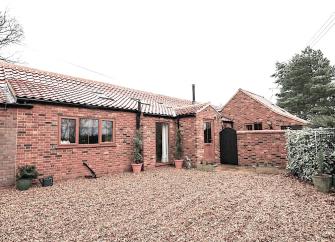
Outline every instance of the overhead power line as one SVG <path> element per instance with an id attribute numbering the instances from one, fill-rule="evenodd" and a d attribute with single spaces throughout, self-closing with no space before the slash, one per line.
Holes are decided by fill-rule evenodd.
<path id="1" fill-rule="evenodd" d="M 326 34 L 330 31 L 335 24 L 335 21 L 333 21 L 333 22 L 330 26 L 329 24 L 329 29 L 328 27 L 326 31 L 325 29 L 325 32 L 311 45 L 312 47 L 316 45 Z"/>
<path id="2" fill-rule="evenodd" d="M 312 47 L 316 45 L 332 28 L 335 24 L 335 12 L 333 12 L 323 24 L 314 34 L 310 40 L 308 41 L 307 45 Z"/>
<path id="3" fill-rule="evenodd" d="M 335 15 L 334 11 L 323 24 L 314 34 L 308 42 L 308 46 L 309 45 L 317 38 L 317 35 L 318 37 L 321 31 L 322 33 L 322 30 L 326 27 L 327 23 L 331 22 L 333 17 L 335 16 Z"/>
<path id="4" fill-rule="evenodd" d="M 50 57 L 50 55 L 45 54 L 43 51 L 33 48 L 25 44 L 18 44 L 21 46 L 30 50 L 34 52 L 39 52 L 37 53 L 41 54 L 47 58 L 51 60 L 56 60 L 70 65 L 75 67 L 95 74 L 113 80 L 114 78 L 108 75 L 91 69 L 81 65 L 74 63 L 63 58 L 59 57 L 54 58 L 54 56 L 52 57 Z"/>

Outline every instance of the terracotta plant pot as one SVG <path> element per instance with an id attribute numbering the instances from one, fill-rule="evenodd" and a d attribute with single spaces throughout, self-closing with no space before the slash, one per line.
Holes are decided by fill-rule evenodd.
<path id="1" fill-rule="evenodd" d="M 175 161 L 175 165 L 176 169 L 182 169 L 183 161 L 184 160 L 175 160 L 174 163 Z"/>
<path id="2" fill-rule="evenodd" d="M 139 163 L 139 164 L 132 163 L 131 165 L 132 167 L 133 173 L 137 174 L 141 172 L 142 167 L 143 163 Z"/>
<path id="3" fill-rule="evenodd" d="M 21 191 L 27 190 L 31 187 L 32 183 L 32 179 L 20 179 L 18 180 L 17 180 L 16 184 L 16 188 Z"/>
<path id="4" fill-rule="evenodd" d="M 330 190 L 332 182 L 332 176 L 327 174 L 323 174 L 321 175 L 317 175 L 312 177 L 313 183 L 317 190 L 324 193 L 328 193 Z"/>

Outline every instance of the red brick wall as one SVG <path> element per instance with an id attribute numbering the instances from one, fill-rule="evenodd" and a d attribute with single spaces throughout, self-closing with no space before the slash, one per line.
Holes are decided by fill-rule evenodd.
<path id="1" fill-rule="evenodd" d="M 267 123 L 269 120 L 272 124 L 272 128 L 276 130 L 281 129 L 281 126 L 298 125 L 302 125 L 301 123 L 289 118 L 283 116 L 276 113 L 272 111 L 249 96 L 241 91 L 239 91 L 227 104 L 221 112 L 225 116 L 233 120 L 234 122 L 234 129 L 239 130 L 246 130 L 246 124 L 252 124 L 256 122 L 262 122 L 263 129 L 271 129 Z"/>
<path id="2" fill-rule="evenodd" d="M 213 120 L 214 125 L 213 134 L 213 143 L 215 151 L 215 159 L 207 162 L 219 162 L 220 160 L 220 146 L 219 133 L 221 129 L 221 125 L 219 117 L 219 114 L 210 106 L 208 106 L 208 107 L 196 114 L 196 137 L 195 141 L 196 145 L 196 162 L 198 163 L 204 161 L 204 134 L 203 125 L 206 119 L 207 120 Z"/>
<path id="3" fill-rule="evenodd" d="M 135 113 L 127 112 L 115 112 L 96 109 L 90 109 L 38 104 L 29 110 L 25 109 L 18 109 L 17 152 L 16 162 L 18 166 L 26 164 L 35 164 L 40 172 L 46 175 L 53 175 L 56 180 L 80 177 L 90 174 L 81 162 L 86 159 L 90 166 L 94 169 L 98 176 L 117 172 L 128 171 L 131 169 L 131 162 L 133 158 L 133 140 L 135 132 L 136 121 L 136 117 Z M 115 120 L 115 145 L 109 146 L 103 146 L 85 147 L 81 146 L 73 147 L 64 147 L 58 145 L 59 116 L 74 117 L 106 118 Z M 141 120 L 141 125 L 143 136 L 144 164 L 146 168 L 151 168 L 156 166 L 156 122 L 164 122 L 169 124 L 169 161 L 173 161 L 175 141 L 175 129 L 176 125 L 174 119 L 169 119 L 142 115 Z"/>
<path id="4" fill-rule="evenodd" d="M 87 160 L 90 166 L 100 175 L 130 170 L 130 165 L 133 158 L 133 140 L 136 120 L 135 113 L 125 112 L 116 112 L 94 109 L 90 109 L 38 104 L 31 109 L 9 109 L 0 111 L 0 176 L 0 185 L 6 185 L 13 184 L 15 180 L 15 167 L 26 164 L 35 164 L 40 172 L 46 175 L 53 175 L 56 180 L 80 177 L 90 174 L 82 164 L 82 160 Z M 59 116 L 102 118 L 115 119 L 115 145 L 105 146 L 85 147 L 81 146 L 64 148 L 58 145 Z M 283 131 L 267 130 L 269 131 L 238 131 L 239 164 L 244 165 L 267 163 L 284 166 L 286 162 L 285 139 Z M 184 154 L 190 157 L 195 164 L 204 160 L 204 151 L 203 122 L 211 118 L 214 122 L 213 139 L 215 150 L 215 157 L 214 162 L 220 162 L 220 151 L 219 134 L 221 127 L 217 112 L 212 107 L 207 107 L 194 117 L 180 118 L 180 125 L 183 137 L 183 144 Z M 176 120 L 142 115 L 141 123 L 143 134 L 144 161 L 146 169 L 156 167 L 156 123 L 161 121 L 169 124 L 169 162 L 174 159 Z"/>
<path id="5" fill-rule="evenodd" d="M 156 123 L 162 122 L 168 124 L 169 134 L 169 138 L 168 142 L 169 148 L 169 162 L 173 162 L 175 149 L 174 150 L 175 144 L 175 138 L 176 122 L 174 119 L 170 119 L 158 117 L 150 116 L 142 116 L 141 120 L 141 124 L 143 139 L 143 149 L 144 163 L 146 168 L 152 168 L 156 166 L 156 129 Z"/>
<path id="6" fill-rule="evenodd" d="M 96 172 L 99 175 L 110 173 L 130 170 L 130 165 L 133 155 L 133 139 L 135 131 L 135 114 L 128 112 L 115 112 L 92 109 L 45 105 L 37 104 L 31 110 L 23 109 L 18 109 L 18 117 L 17 157 L 16 160 L 18 166 L 25 164 L 35 164 L 40 172 L 46 175 L 53 175 L 56 180 L 60 179 L 75 178 L 90 174 L 81 162 L 86 159 L 89 164 Z M 65 148 L 58 145 L 59 134 L 58 133 L 60 116 L 77 117 L 106 118 L 115 120 L 115 129 L 116 133 L 115 138 L 116 141 L 114 146 L 107 146 L 87 147 L 79 146 L 71 148 L 67 147 Z"/>
<path id="7" fill-rule="evenodd" d="M 16 117 L 17 109 L 5 109 L 1 107 L 0 112 L 0 186 L 7 186 L 15 184 L 15 168 L 16 146 L 16 132 L 17 122 Z"/>
<path id="8" fill-rule="evenodd" d="M 195 162 L 196 160 L 196 132 L 195 125 L 196 121 L 195 117 L 184 117 L 186 118 L 182 118 L 179 120 L 180 126 L 180 128 L 182 136 L 183 156 L 188 156 L 191 160 Z"/>
<path id="9" fill-rule="evenodd" d="M 263 130 L 261 131 L 238 131 L 237 133 L 238 153 L 239 165 L 257 165 L 255 164 L 263 165 L 278 166 L 283 168 L 286 167 L 287 162 L 286 157 L 287 154 L 285 145 L 286 143 L 285 135 L 285 131 L 279 130 Z"/>

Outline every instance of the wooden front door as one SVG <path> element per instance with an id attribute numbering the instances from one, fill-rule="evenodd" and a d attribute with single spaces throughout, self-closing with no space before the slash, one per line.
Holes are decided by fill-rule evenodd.
<path id="1" fill-rule="evenodd" d="M 211 120 L 205 120 L 203 124 L 204 135 L 203 139 L 204 145 L 204 161 L 209 162 L 214 162 L 215 158 L 214 139 L 214 128 L 213 121 Z"/>
<path id="2" fill-rule="evenodd" d="M 237 137 L 236 130 L 235 130 L 231 128 L 224 128 L 220 133 L 220 159 L 222 164 L 227 164 L 238 165 L 238 158 L 237 141 Z"/>

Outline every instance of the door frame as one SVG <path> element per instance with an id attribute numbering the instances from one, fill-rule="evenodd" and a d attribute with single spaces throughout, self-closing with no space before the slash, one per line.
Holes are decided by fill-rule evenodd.
<path id="1" fill-rule="evenodd" d="M 202 140 L 204 147 L 203 146 L 204 151 L 204 155 L 203 160 L 206 161 L 215 161 L 215 136 L 214 121 L 216 120 L 208 118 L 204 118 L 202 124 Z M 205 143 L 204 138 L 204 131 L 203 127 L 205 123 L 206 123 L 209 122 L 211 123 L 211 130 L 212 142 L 210 143 Z M 205 147 L 208 146 L 212 146 L 212 151 L 213 157 L 208 159 L 205 156 Z"/>
<path id="2" fill-rule="evenodd" d="M 159 121 L 159 120 L 155 122 L 155 162 L 159 164 L 169 164 L 170 162 L 170 123 L 166 121 Z M 156 128 L 158 124 L 167 125 L 168 133 L 167 131 L 168 135 L 167 139 L 168 143 L 167 155 L 168 161 L 166 162 L 162 162 L 161 160 L 159 161 L 157 157 L 157 137 Z"/>

